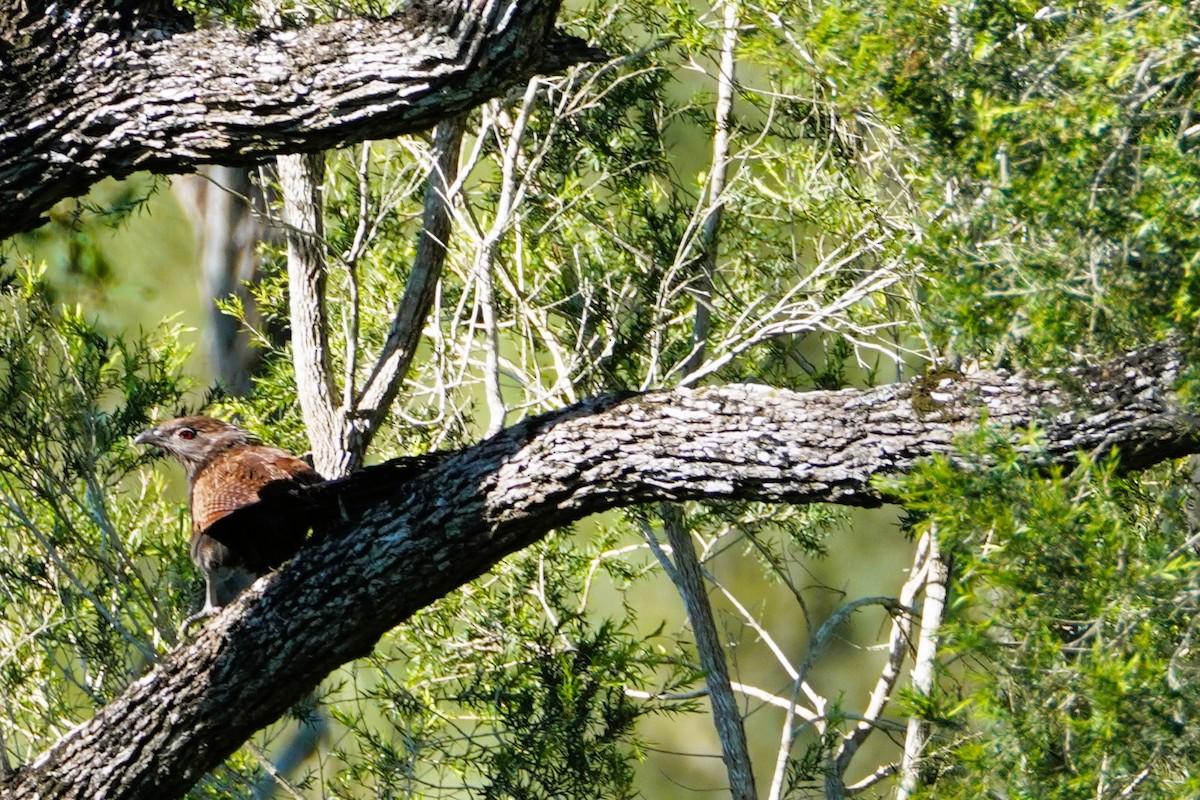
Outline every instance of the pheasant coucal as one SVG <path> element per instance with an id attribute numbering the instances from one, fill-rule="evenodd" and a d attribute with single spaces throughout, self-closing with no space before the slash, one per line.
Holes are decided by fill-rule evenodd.
<path id="1" fill-rule="evenodd" d="M 324 480 L 308 463 L 282 449 L 258 444 L 248 431 L 226 422 L 205 416 L 189 416 L 170 420 L 137 435 L 134 443 L 154 445 L 183 463 L 189 480 L 192 529 L 190 552 L 192 560 L 203 573 L 206 581 L 205 614 L 229 603 L 256 579 L 295 554 L 304 542 L 309 525 L 299 522 L 297 514 L 277 513 L 259 516 L 215 539 L 210 533 L 215 523 L 244 508 L 292 488 L 317 484 Z"/>
<path id="2" fill-rule="evenodd" d="M 345 478 L 326 481 L 306 462 L 281 449 L 259 444 L 248 431 L 226 422 L 205 416 L 189 416 L 170 420 L 137 435 L 134 443 L 154 445 L 183 463 L 189 479 L 192 524 L 191 559 L 206 576 L 206 605 L 197 617 L 207 615 L 230 602 L 260 576 L 280 566 L 304 545 L 310 530 L 322 534 L 337 524 L 354 518 L 385 497 L 401 492 L 404 483 L 441 461 L 449 453 L 437 452 L 399 458 L 366 468 Z"/>

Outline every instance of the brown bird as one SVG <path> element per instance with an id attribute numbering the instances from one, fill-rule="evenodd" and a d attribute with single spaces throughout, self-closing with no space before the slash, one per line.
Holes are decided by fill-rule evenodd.
<path id="1" fill-rule="evenodd" d="M 258 503 L 262 498 L 292 487 L 314 485 L 324 480 L 307 462 L 279 448 L 258 444 L 249 432 L 234 425 L 206 416 L 189 416 L 170 420 L 137 435 L 134 443 L 154 445 L 183 463 L 190 483 L 190 504 L 192 523 L 191 558 L 206 579 L 206 600 L 202 615 L 207 615 L 232 601 L 258 577 L 275 568 L 301 548 L 310 526 L 298 523 L 295 515 L 273 515 L 275 524 L 262 525 L 259 518 L 257 528 L 226 532 L 219 540 L 209 534 L 214 524 L 236 511 Z"/>
<path id="2" fill-rule="evenodd" d="M 366 468 L 346 478 L 325 481 L 308 463 L 281 449 L 258 444 L 249 432 L 229 423 L 206 416 L 189 416 L 170 420 L 137 435 L 134 443 L 153 445 L 182 462 L 189 478 L 192 525 L 191 559 L 206 577 L 206 602 L 203 610 L 183 624 L 208 615 L 232 601 L 258 577 L 280 566 L 300 550 L 312 530 L 321 535 L 360 515 L 383 498 L 398 494 L 406 482 L 443 460 L 450 453 L 438 452 L 399 458 Z"/>

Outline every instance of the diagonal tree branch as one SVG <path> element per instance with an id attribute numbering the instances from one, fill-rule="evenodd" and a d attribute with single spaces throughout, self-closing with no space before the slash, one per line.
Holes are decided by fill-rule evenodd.
<path id="1" fill-rule="evenodd" d="M 432 161 L 425 191 L 422 225 L 409 278 L 393 318 L 387 337 L 372 371 L 355 402 L 354 417 L 355 453 L 363 453 L 394 402 L 419 345 L 445 263 L 451 230 L 451 211 L 458 188 L 458 162 L 464 127 L 462 118 L 440 122 L 435 132 Z"/>
<path id="2" fill-rule="evenodd" d="M 660 512 L 664 529 L 675 558 L 675 569 L 670 573 L 683 599 L 696 642 L 697 655 L 703 670 L 729 783 L 730 796 L 736 800 L 755 800 L 757 796 L 742 713 L 734 696 L 726 658 L 706 589 L 701 566 L 687 524 L 677 506 L 665 505 Z"/>
<path id="3" fill-rule="evenodd" d="M 89 0 L 73 3 L 22 0 L 0 12 L 0 238 L 35 227 L 56 200 L 80 194 L 101 177 L 123 177 L 138 169 L 164 173 L 187 172 L 202 164 L 253 165 L 285 153 L 313 152 L 350 143 L 422 130 L 466 111 L 541 72 L 554 72 L 601 55 L 578 39 L 553 32 L 559 0 L 433 0 L 413 3 L 401 13 L 385 19 L 351 19 L 286 30 L 192 30 L 191 18 L 160 0 Z"/>
<path id="4" fill-rule="evenodd" d="M 955 436 L 975 428 L 982 414 L 1020 441 L 1029 425 L 1042 426 L 1046 458 L 1070 465 L 1080 450 L 1115 449 L 1133 468 L 1200 451 L 1197 419 L 1180 410 L 1172 392 L 1182 358 L 1169 344 L 1159 344 L 1104 364 L 1045 377 L 999 373 L 927 378 L 872 390 L 800 393 L 752 385 L 666 391 L 629 398 L 601 398 L 525 421 L 473 447 L 446 457 L 345 527 L 303 551 L 279 572 L 259 583 L 203 629 L 195 641 L 171 654 L 96 715 L 0 784 L 1 798 L 160 798 L 178 796 L 259 728 L 277 718 L 340 664 L 369 653 L 383 632 L 555 528 L 595 512 L 647 502 L 716 498 L 877 505 L 885 501 L 871 481 L 881 475 L 909 469 L 918 459 L 950 451 Z"/>

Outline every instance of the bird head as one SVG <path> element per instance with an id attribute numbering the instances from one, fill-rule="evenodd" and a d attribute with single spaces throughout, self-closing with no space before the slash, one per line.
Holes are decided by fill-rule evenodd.
<path id="1" fill-rule="evenodd" d="M 251 444 L 255 441 L 249 432 L 232 424 L 208 416 L 188 416 L 170 420 L 142 432 L 134 440 L 135 444 L 152 445 L 180 461 L 187 470 L 189 477 L 194 477 L 201 468 L 217 455 L 230 449 Z"/>

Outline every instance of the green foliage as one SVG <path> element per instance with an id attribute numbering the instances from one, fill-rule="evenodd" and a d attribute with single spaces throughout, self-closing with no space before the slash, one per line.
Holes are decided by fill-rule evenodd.
<path id="1" fill-rule="evenodd" d="M 43 751 L 71 726 L 88 719 L 177 644 L 177 625 L 202 596 L 202 583 L 186 554 L 191 525 L 177 488 L 167 485 L 166 476 L 146 469 L 148 455 L 130 443 L 152 420 L 188 411 L 183 401 L 190 384 L 181 371 L 189 353 L 181 344 L 182 327 L 168 321 L 148 333 L 117 335 L 87 316 L 81 308 L 56 302 L 57 289 L 45 280 L 45 269 L 26 263 L 0 279 L 0 696 L 5 700 L 0 736 L 13 761 L 23 762 Z M 259 767 L 257 760 L 236 757 L 197 786 L 194 796 L 224 797 L 246 793 Z"/>
<path id="2" fill-rule="evenodd" d="M 693 352 L 700 304 L 712 311 L 706 353 L 722 361 L 707 379 L 826 389 L 893 379 L 936 351 L 1016 366 L 1053 365 L 1078 352 L 1101 356 L 1179 330 L 1191 334 L 1200 318 L 1200 162 L 1196 161 L 1200 8 L 1196 1 L 1086 2 L 1060 8 L 1040 2 L 848 0 L 806 6 L 782 0 L 741 7 L 730 167 L 714 251 L 706 253 L 720 13 L 702 5 L 633 1 L 572 6 L 563 24 L 618 57 L 615 63 L 539 80 L 527 105 L 517 92 L 468 117 L 450 253 L 424 343 L 370 458 L 462 445 L 486 429 L 482 273 L 492 270 L 501 392 L 511 420 L 603 391 L 673 385 Z M 1137 478 L 1084 458 L 1072 474 L 1035 472 L 1036 432 L 1016 447 L 983 432 L 954 461 L 938 460 L 888 487 L 910 513 L 912 533 L 935 530 L 953 559 L 954 581 L 936 694 L 903 696 L 894 711 L 932 722 L 929 797 L 1180 797 L 1196 795 L 1195 532 L 1188 475 L 1170 466 Z M 692 645 L 657 606 L 674 591 L 647 551 L 655 517 L 641 509 L 520 553 L 387 636 L 370 660 L 343 668 L 326 685 L 321 705 L 338 723 L 331 753 L 305 778 L 307 791 L 333 796 L 632 797 L 645 717 L 698 709 L 687 693 L 699 685 Z M 23 757 L 127 683 L 167 647 L 195 579 L 184 549 L 185 515 L 126 445 L 150 414 L 174 413 L 183 393 L 176 331 L 120 339 L 55 301 L 52 289 L 28 270 L 5 289 L 0 369 L 0 564 L 0 695 L 8 704 L 3 741 Z M 367 380 L 408 277 L 418 241 L 429 144 L 419 139 L 370 143 L 327 155 L 324 189 L 332 370 L 351 396 Z M 814 558 L 834 549 L 849 515 L 828 509 L 718 504 L 688 507 L 683 518 L 713 570 L 736 557 L 756 596 L 780 587 L 789 600 L 780 650 L 800 654 L 822 611 Z M 266 354 L 249 397 L 222 397 L 209 408 L 296 452 L 307 448 L 292 372 L 285 255 L 279 242 L 265 242 L 254 317 L 232 299 L 224 307 L 253 327 Z M 787 795 L 810 796 L 858 708 L 840 682 L 783 769 Z M 112 262 L 89 236 L 105 215 L 73 206 L 46 238 L 66 236 L 70 299 L 98 294 L 112 284 Z M 282 24 L 397 11 L 397 2 L 282 2 Z M 246 794 L 259 762 L 244 751 L 196 791 L 204 797 Z M 259 25 L 258 5 L 240 0 L 189 0 L 203 24 Z M 761 677 L 747 654 L 765 634 L 725 606 L 722 619 L 745 673 Z M 110 205 L 128 215 L 146 189 L 124 189 Z M 506 189 L 519 199 L 509 220 L 501 205 Z M 772 691 L 791 679 L 762 669 Z"/>
<path id="3" fill-rule="evenodd" d="M 938 459 L 890 486 L 914 517 L 913 532 L 933 531 L 950 555 L 954 576 L 950 619 L 943 630 L 942 693 L 917 711 L 938 724 L 938 750 L 930 757 L 940 773 L 928 789 L 929 797 L 968 798 L 996 795 L 1045 798 L 1116 797 L 1134 790 L 1137 797 L 1191 797 L 1200 787 L 1200 765 L 1195 756 L 1200 740 L 1200 693 L 1194 680 L 1199 665 L 1191 645 L 1195 630 L 1198 555 L 1192 544 L 1187 474 L 1168 468 L 1139 478 L 1119 475 L 1114 462 L 1094 463 L 1086 459 L 1070 474 L 1043 474 L 1028 466 L 1037 447 L 1016 449 L 985 433 L 968 443 L 954 461 Z"/>
<path id="4" fill-rule="evenodd" d="M 80 309 L 57 306 L 40 270 L 27 266 L 6 276 L 0 299 L 0 619 L 0 696 L 6 697 L 2 738 L 20 755 L 37 753 L 73 722 L 83 720 L 152 664 L 172 644 L 175 615 L 188 601 L 193 579 L 180 543 L 187 521 L 161 499 L 162 482 L 139 471 L 144 456 L 129 444 L 160 406 L 174 407 L 185 387 L 178 374 L 185 353 L 178 348 L 178 330 L 168 324 L 142 338 L 116 336 L 96 326 Z"/>
<path id="5" fill-rule="evenodd" d="M 522 114 L 527 128 L 518 148 L 520 205 L 497 242 L 495 310 L 501 327 L 502 389 L 511 409 L 537 411 L 602 391 L 671 383 L 691 351 L 696 279 L 713 122 L 712 77 L 681 74 L 677 66 L 691 60 L 710 65 L 719 36 L 694 9 L 637 2 L 616 10 L 588 5 L 566 24 L 628 60 L 616 67 L 547 82 L 527 108 L 511 97 L 468 118 L 462 169 L 467 174 L 435 315 L 427 324 L 430 348 L 417 359 L 371 459 L 465 443 L 482 430 L 478 271 L 482 238 L 499 219 L 505 159 Z M 692 702 L 632 699 L 627 689 L 654 696 L 699 687 L 691 646 L 662 634 L 657 614 L 644 629 L 630 597 L 652 593 L 643 584 L 665 577 L 647 564 L 639 530 L 625 523 L 514 556 L 482 582 L 427 609 L 381 643 L 371 663 L 350 666 L 333 678 L 324 701 L 347 736 L 320 777 L 339 794 L 364 785 L 379 796 L 632 796 L 633 764 L 644 755 L 635 723 L 645 715 L 692 710 Z M 899 316 L 891 298 L 870 289 L 844 302 L 845 291 L 899 257 L 910 233 L 903 201 L 889 202 L 890 216 L 877 214 L 876 166 L 860 146 L 820 165 L 830 149 L 813 104 L 790 99 L 819 83 L 819 75 L 796 80 L 789 65 L 771 65 L 777 37 L 748 38 L 745 53 L 764 74 L 749 113 L 737 120 L 739 144 L 725 195 L 711 340 L 717 353 L 727 352 L 766 325 L 809 319 L 787 335 L 765 336 L 729 359 L 720 376 L 835 389 L 852 380 L 861 340 L 875 344 Z M 427 152 L 422 142 L 376 142 L 327 155 L 324 189 L 333 373 L 360 388 L 385 337 L 418 242 Z M 266 356 L 250 397 L 222 399 L 214 410 L 298 451 L 304 449 L 289 348 L 285 253 L 279 243 L 267 243 L 255 293 Z M 688 520 L 696 532 L 752 554 L 751 570 L 800 594 L 794 573 L 821 550 L 824 534 L 846 520 L 840 511 L 732 505 L 695 509 Z M 747 30 L 770 29 L 766 11 L 748 10 Z M 608 601 L 593 608 L 591 584 Z M 690 142 L 683 157 L 671 142 Z M 346 344 L 355 333 L 356 362 Z"/>
<path id="6" fill-rule="evenodd" d="M 953 340 L 958 352 L 1031 364 L 1051 363 L 1077 347 L 1110 353 L 1164 332 L 1176 315 L 1193 327 L 1200 178 L 1192 113 L 1199 100 L 1195 52 L 1200 16 L 1196 2 L 1088 3 L 1061 8 L 1035 3 L 950 2 L 937 5 L 891 0 L 883 4 L 852 2 L 830 7 L 812 22 L 811 39 L 854 57 L 847 88 L 884 109 L 927 145 L 928 164 L 913 181 L 934 217 L 914 255 L 931 268 L 929 306 L 942 342 Z"/>
<path id="7" fill-rule="evenodd" d="M 467 588 L 426 609 L 391 634 L 371 659 L 371 667 L 355 670 L 353 696 L 366 696 L 379 715 L 342 712 L 334 699 L 344 693 L 336 689 L 326 700 L 352 736 L 336 753 L 349 767 L 337 776 L 337 787 L 371 786 L 378 797 L 418 794 L 429 797 L 459 797 L 464 789 L 487 798 L 632 797 L 633 764 L 641 753 L 634 725 L 640 717 L 663 710 L 658 703 L 632 700 L 628 689 L 674 690 L 697 677 L 661 656 L 668 643 L 657 632 L 638 634 L 634 610 L 626 604 L 615 618 L 596 618 L 588 597 L 595 581 L 611 570 L 621 583 L 632 579 L 608 550 L 611 538 L 587 542 L 555 535 L 519 558 L 502 564 L 477 586 Z"/>
<path id="8" fill-rule="evenodd" d="M 70 300 L 93 302 L 115 284 L 116 271 L 112 255 L 100 244 L 105 234 L 123 228 L 135 216 L 145 213 L 150 202 L 166 182 L 161 178 L 143 173 L 134 178 L 119 182 L 111 180 L 101 181 L 85 197 L 62 201 L 47 213 L 47 223 L 32 231 L 20 235 L 0 246 L 0 266 L 10 270 L 22 268 L 29 262 L 45 262 L 56 291 L 67 294 Z"/>
<path id="9" fill-rule="evenodd" d="M 926 305 L 936 342 L 954 352 L 1019 365 L 1053 365 L 1080 349 L 1096 355 L 1119 351 L 1174 330 L 1195 330 L 1199 172 L 1195 154 L 1197 6 L 1195 2 L 1089 3 L 1061 9 L 1036 3 L 950 3 L 937 6 L 890 1 L 886 16 L 866 13 L 873 5 L 855 4 L 825 13 L 815 29 L 832 42 L 865 41 L 872 58 L 854 61 L 859 87 L 878 86 L 878 95 L 863 95 L 924 142 L 929 165 L 915 181 L 933 215 L 913 255 L 929 265 Z M 906 481 L 900 495 L 909 511 L 953 546 L 957 584 L 940 696 L 919 712 L 937 716 L 941 740 L 929 796 L 1111 797 L 1179 797 L 1195 795 L 1197 766 L 1193 757 L 1197 695 L 1189 687 L 1194 590 L 1189 475 L 1169 468 L 1141 478 L 1116 476 L 1111 465 L 1086 462 L 1070 476 L 1031 473 L 1028 452 L 1017 452 L 992 437 L 972 442 L 967 460 L 988 465 L 968 473 L 939 461 Z"/>
<path id="10" fill-rule="evenodd" d="M 515 98 L 468 118 L 462 169 L 469 173 L 457 216 L 431 351 L 413 365 L 402 404 L 388 426 L 401 450 L 464 442 L 479 434 L 480 369 L 468 359 L 479 343 L 477 272 L 481 237 L 497 219 L 505 155 L 519 115 L 528 117 L 518 149 L 520 205 L 498 243 L 496 311 L 501 321 L 504 395 L 513 409 L 554 408 L 581 396 L 672 383 L 692 350 L 696 275 L 711 155 L 704 151 L 713 126 L 711 79 L 680 75 L 677 64 L 712 61 L 718 33 L 692 10 L 629 2 L 613 14 L 593 5 L 575 11 L 565 24 L 628 59 L 619 67 L 548 84 L 525 109 Z M 857 133 L 807 94 L 819 94 L 821 78 L 792 53 L 783 65 L 775 58 L 784 50 L 777 34 L 749 34 L 743 50 L 757 89 L 743 93 L 749 110 L 737 119 L 739 140 L 725 194 L 710 339 L 713 354 L 736 351 L 718 374 L 721 380 L 758 379 L 787 386 L 836 388 L 860 376 L 846 364 L 873 370 L 883 362 L 862 345 L 900 351 L 903 288 L 888 295 L 881 289 L 903 280 L 900 258 L 913 233 L 908 199 L 878 189 L 909 157 L 881 126 Z M 327 156 L 325 185 L 333 372 L 361 386 L 385 337 L 418 240 L 426 153 L 419 142 L 375 142 Z M 287 333 L 286 252 L 279 242 L 266 244 L 263 273 L 254 289 L 267 355 L 253 401 L 229 400 L 220 407 L 257 427 L 268 421 L 298 433 Z M 771 31 L 769 10 L 747 9 L 747 30 Z M 356 364 L 346 364 L 350 331 L 356 332 Z M 893 163 L 870 157 L 873 146 L 886 149 Z M 686 156 L 668 145 L 687 141 Z"/>
<path id="11" fill-rule="evenodd" d="M 811 31 L 844 54 L 849 36 L 859 42 L 852 83 L 925 145 L 928 166 L 914 180 L 933 216 L 913 254 L 929 267 L 926 306 L 936 343 L 958 353 L 1019 365 L 1052 365 L 1080 349 L 1096 355 L 1122 350 L 1176 329 L 1195 330 L 1199 174 L 1195 151 L 1197 6 L 1194 2 L 1088 3 L 1061 9 L 1038 3 L 951 3 L 938 6 L 889 1 L 885 14 L 868 13 L 874 4 L 847 4 L 823 12 Z M 942 460 L 923 469 L 898 491 L 908 510 L 952 547 L 957 580 L 940 695 L 916 711 L 936 720 L 941 742 L 931 767 L 930 796 L 1108 797 L 1178 797 L 1195 795 L 1196 694 L 1190 688 L 1195 553 L 1187 543 L 1195 526 L 1184 510 L 1189 477 L 1167 469 L 1141 478 L 1116 476 L 1111 465 L 1086 462 L 1070 476 L 1035 474 L 1028 456 L 986 436 L 970 444 L 966 460 L 988 466 L 965 472 Z"/>

